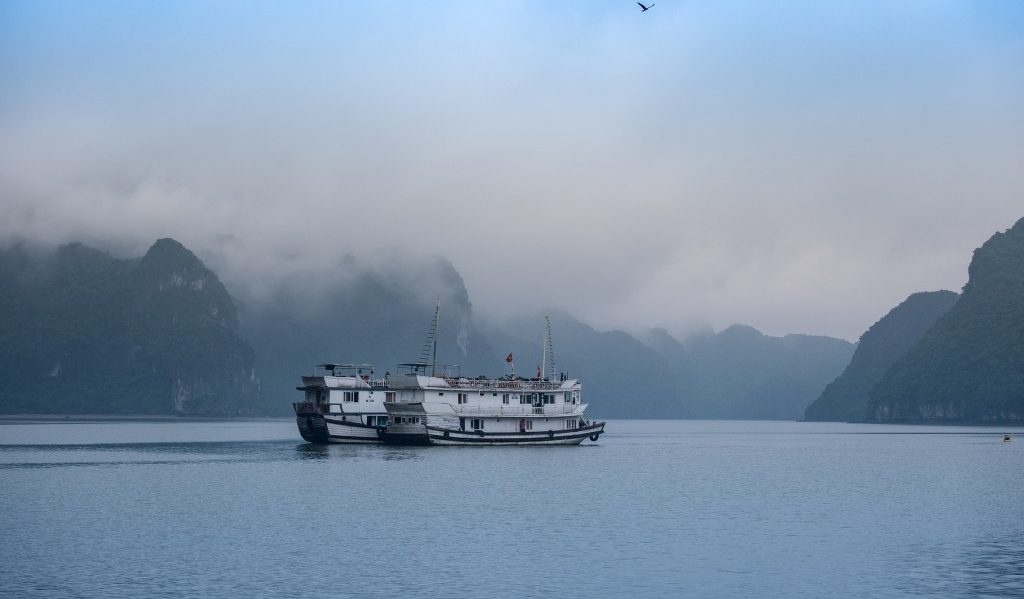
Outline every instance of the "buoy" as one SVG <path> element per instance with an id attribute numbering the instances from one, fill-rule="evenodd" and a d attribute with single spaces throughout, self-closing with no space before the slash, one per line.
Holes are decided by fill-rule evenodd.
<path id="1" fill-rule="evenodd" d="M 597 442 L 595 441 L 597 441 L 599 437 L 599 433 L 595 433 L 589 437 L 591 441 Z"/>
<path id="2" fill-rule="evenodd" d="M 1010 442 L 1012 441 L 1012 437 L 1011 434 L 1005 434 L 1003 438 L 1003 442 L 1006 443 Z"/>

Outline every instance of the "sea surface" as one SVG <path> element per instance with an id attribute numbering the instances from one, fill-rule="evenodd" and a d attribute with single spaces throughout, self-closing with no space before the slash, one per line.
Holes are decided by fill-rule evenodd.
<path id="1" fill-rule="evenodd" d="M 1002 429 L 737 421 L 610 421 L 599 442 L 576 447 L 393 448 L 376 446 L 314 446 L 301 441 L 291 419 L 273 420 L 151 421 L 0 421 L 0 597 L 279 597 L 808 597 L 1024 597 L 1024 431 L 1011 443 L 1002 443 Z"/>

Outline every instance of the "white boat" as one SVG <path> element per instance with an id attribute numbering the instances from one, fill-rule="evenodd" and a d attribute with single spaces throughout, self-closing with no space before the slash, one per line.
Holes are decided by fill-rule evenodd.
<path id="1" fill-rule="evenodd" d="M 555 372 L 549 321 L 546 317 L 542 365 L 533 379 L 516 376 L 511 353 L 506 359 L 512 368 L 510 373 L 498 378 L 467 378 L 459 375 L 457 367 L 437 366 L 435 362 L 438 309 L 425 348 L 431 347 L 431 363 L 424 360 L 414 364 L 404 364 L 408 372 L 391 378 L 386 406 L 389 422 L 380 437 L 388 444 L 441 445 L 575 445 L 587 439 L 597 441 L 606 423 L 589 421 L 585 417 L 586 404 L 582 403 L 580 381 Z"/>
<path id="2" fill-rule="evenodd" d="M 586 404 L 581 403 L 581 385 L 578 380 L 560 376 L 553 380 L 541 377 L 529 379 L 515 376 L 507 376 L 495 379 L 429 375 L 415 373 L 393 377 L 394 400 L 384 403 L 388 413 L 388 425 L 381 435 L 385 443 L 409 445 L 556 445 L 578 444 L 587 439 L 596 441 L 604 429 L 604 423 L 587 421 L 584 415 Z"/>
<path id="3" fill-rule="evenodd" d="M 375 378 L 373 365 L 365 364 L 326 364 L 316 365 L 313 375 L 302 377 L 303 385 L 296 388 L 305 394 L 304 401 L 292 403 L 300 435 L 307 441 L 313 443 L 381 443 L 379 431 L 386 427 L 388 418 L 384 405 L 388 397 L 387 376 L 381 379 Z"/>

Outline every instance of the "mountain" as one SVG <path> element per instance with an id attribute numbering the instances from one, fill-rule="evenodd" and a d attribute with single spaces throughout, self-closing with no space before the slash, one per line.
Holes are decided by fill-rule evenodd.
<path id="1" fill-rule="evenodd" d="M 733 419 L 799 419 L 805 408 L 850 360 L 854 346 L 845 340 L 822 336 L 788 335 L 781 337 L 766 336 L 753 327 L 735 324 L 716 334 L 706 333 L 689 337 L 683 344 L 688 353 L 688 363 L 676 367 L 677 379 L 686 380 L 684 403 L 694 418 Z"/>
<path id="2" fill-rule="evenodd" d="M 812 421 L 861 421 L 865 419 L 870 392 L 889 368 L 908 352 L 937 320 L 951 309 L 960 296 L 950 290 L 914 293 L 868 329 L 861 337 L 850 363 L 838 378 L 829 384 L 818 398 L 806 410 L 804 419 Z"/>
<path id="3" fill-rule="evenodd" d="M 0 413 L 112 413 L 206 415 L 251 414 L 256 410 L 259 391 L 252 348 L 239 335 L 235 304 L 220 280 L 191 252 L 172 239 L 159 239 L 142 258 L 122 260 L 78 243 L 60 246 L 55 253 L 40 252 L 19 244 L 0 252 L 0 373 Z"/>
<path id="4" fill-rule="evenodd" d="M 584 401 L 590 405 L 589 416 L 596 418 L 679 418 L 689 416 L 682 401 L 682 394 L 667 360 L 649 347 L 623 331 L 599 331 L 577 320 L 563 310 L 550 311 L 550 317 L 556 370 L 582 380 Z M 543 315 L 538 314 L 498 324 L 490 323 L 483 328 L 494 347 L 502 356 L 512 352 L 519 374 L 533 376 L 542 361 Z"/>
<path id="5" fill-rule="evenodd" d="M 882 422 L 1024 423 L 1024 218 L 1008 230 L 996 234 L 975 251 L 969 269 L 969 278 L 957 303 L 929 329 L 911 349 L 888 370 L 871 392 L 868 413 L 869 419 Z"/>
<path id="6" fill-rule="evenodd" d="M 505 365 L 474 325 L 471 302 L 460 275 L 448 261 L 440 258 L 407 258 L 403 263 L 371 264 L 347 257 L 325 274 L 303 273 L 280 276 L 268 298 L 247 301 L 241 319 L 241 329 L 255 347 L 257 368 L 263 382 L 263 407 L 270 414 L 288 414 L 299 393 L 295 389 L 302 374 L 311 374 L 314 365 L 328 362 L 372 364 L 378 373 L 394 372 L 398 363 L 418 361 L 438 298 L 441 306 L 437 356 L 437 363 L 459 365 L 464 376 L 498 372 Z"/>

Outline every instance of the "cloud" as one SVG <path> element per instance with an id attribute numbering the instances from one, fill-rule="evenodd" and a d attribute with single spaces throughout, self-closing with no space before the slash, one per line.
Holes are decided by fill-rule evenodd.
<path id="1" fill-rule="evenodd" d="M 623 2 L 577 6 L 524 3 L 361 6 L 332 4 L 219 6 L 33 5 L 5 8 L 0 65 L 5 94 L 0 100 L 0 239 L 80 240 L 136 253 L 160 236 L 173 236 L 215 262 L 228 282 L 250 290 L 254 279 L 310 269 L 329 273 L 344 255 L 444 255 L 463 275 L 475 306 L 489 313 L 509 313 L 557 303 L 597 325 L 626 326 L 750 323 L 772 333 L 809 332 L 854 337 L 914 290 L 962 286 L 971 249 L 1021 216 L 1024 36 L 999 9 L 940 2 L 917 6 L 881 2 L 849 4 L 684 3 L 660 5 L 642 18 Z"/>

